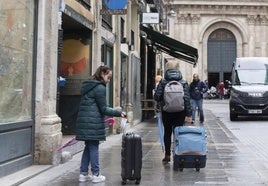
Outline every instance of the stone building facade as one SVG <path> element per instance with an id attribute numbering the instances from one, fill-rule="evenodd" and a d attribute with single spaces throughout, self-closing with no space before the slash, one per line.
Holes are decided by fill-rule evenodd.
<path id="1" fill-rule="evenodd" d="M 199 73 L 202 80 L 208 80 L 209 84 L 214 86 L 220 81 L 230 79 L 231 66 L 236 57 L 259 56 L 267 56 L 268 42 L 268 1 L 264 0 L 248 1 L 250 0 L 226 0 L 222 1 L 200 0 L 185 1 L 179 0 L 175 0 L 171 2 L 169 0 L 169 6 L 172 7 L 177 16 L 169 18 L 170 26 L 170 37 L 174 37 L 174 38 L 198 49 L 199 56 L 197 66 L 193 69 L 191 65 L 185 63 L 181 63 L 181 69 L 185 78 L 191 82 L 193 73 Z"/>

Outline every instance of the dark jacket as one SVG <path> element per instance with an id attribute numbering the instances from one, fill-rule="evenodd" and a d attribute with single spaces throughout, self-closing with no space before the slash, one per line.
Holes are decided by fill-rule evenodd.
<path id="1" fill-rule="evenodd" d="M 121 115 L 121 110 L 116 110 L 107 106 L 106 99 L 106 86 L 102 82 L 95 80 L 88 80 L 83 83 L 81 90 L 81 96 L 82 94 L 76 125 L 76 139 L 84 141 L 87 140 L 98 140 L 102 141 L 106 139 L 105 132 L 104 115 L 120 117 Z"/>
<path id="2" fill-rule="evenodd" d="M 179 81 L 180 81 L 183 86 L 184 90 L 184 106 L 185 106 L 184 110 L 186 114 L 186 116 L 190 117 L 192 115 L 192 111 L 190 102 L 189 87 L 187 81 L 186 81 L 182 79 L 182 75 L 180 71 L 174 69 L 170 69 L 165 72 L 164 79 L 161 80 L 154 95 L 154 99 L 158 102 L 163 102 L 164 92 L 165 85 L 170 81 L 174 81 L 172 80 Z"/>
<path id="3" fill-rule="evenodd" d="M 191 82 L 190 87 L 190 95 L 191 99 L 198 100 L 202 99 L 203 97 L 203 95 L 206 91 L 207 93 L 208 88 L 206 84 L 202 81 L 201 82 L 198 78 L 198 81 L 195 81 Z"/>

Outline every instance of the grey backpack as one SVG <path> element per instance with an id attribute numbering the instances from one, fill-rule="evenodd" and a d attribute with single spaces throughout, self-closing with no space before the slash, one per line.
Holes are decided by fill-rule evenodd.
<path id="1" fill-rule="evenodd" d="M 184 110 L 184 92 L 182 84 L 178 81 L 171 81 L 167 83 L 164 89 L 164 100 L 163 111 L 170 112 L 180 112 Z"/>

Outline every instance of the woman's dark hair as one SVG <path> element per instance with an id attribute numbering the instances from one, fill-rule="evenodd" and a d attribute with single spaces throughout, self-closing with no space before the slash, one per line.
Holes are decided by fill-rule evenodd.
<path id="1" fill-rule="evenodd" d="M 102 65 L 98 67 L 93 75 L 91 79 L 93 79 L 103 82 L 102 73 L 105 75 L 109 74 L 112 69 L 109 67 L 105 65 Z"/>

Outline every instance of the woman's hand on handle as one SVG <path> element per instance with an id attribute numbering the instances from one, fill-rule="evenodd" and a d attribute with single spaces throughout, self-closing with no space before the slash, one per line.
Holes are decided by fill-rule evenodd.
<path id="1" fill-rule="evenodd" d="M 122 118 L 126 118 L 127 116 L 125 112 L 122 112 L 121 115 Z"/>

